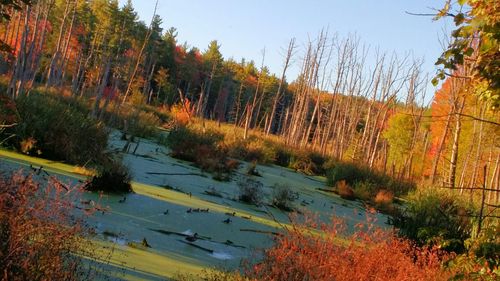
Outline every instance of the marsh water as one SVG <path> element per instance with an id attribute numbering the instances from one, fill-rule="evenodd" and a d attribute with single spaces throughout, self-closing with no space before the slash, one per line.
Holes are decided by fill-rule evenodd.
<path id="1" fill-rule="evenodd" d="M 215 181 L 209 173 L 204 173 L 187 162 L 171 158 L 167 148 L 149 140 L 140 139 L 139 143 L 132 143 L 128 153 L 121 152 L 126 142 L 120 139 L 121 133 L 115 131 L 110 135 L 109 150 L 121 157 L 132 173 L 134 193 L 126 195 L 100 195 L 96 193 L 84 193 L 84 200 L 92 200 L 107 208 L 107 212 L 96 212 L 89 220 L 89 224 L 95 229 L 96 235 L 93 239 L 106 261 L 102 269 L 103 275 L 112 280 L 164 280 L 183 273 L 198 273 L 205 268 L 236 269 L 244 259 L 256 260 L 259 256 L 259 251 L 273 244 L 273 232 L 280 232 L 284 226 L 290 223 L 289 214 L 265 204 L 261 206 L 249 205 L 238 201 L 238 181 L 246 177 L 245 173 L 248 163 L 243 162 L 228 182 Z M 299 213 L 313 213 L 326 222 L 334 215 L 345 219 L 348 227 L 352 228 L 355 224 L 366 220 L 366 212 L 361 202 L 344 200 L 334 194 L 318 190 L 325 187 L 325 178 L 307 176 L 283 167 L 258 165 L 257 169 L 261 176 L 253 178 L 263 184 L 265 203 L 270 201 L 273 187 L 277 183 L 289 185 L 299 196 L 294 204 Z M 76 184 L 84 179 L 73 167 L 63 164 L 0 150 L 0 171 L 6 171 L 22 169 L 29 170 L 29 165 L 44 166 L 45 171 L 65 182 Z M 377 224 L 385 225 L 388 217 L 376 213 Z M 186 241 L 186 237 L 192 237 L 195 232 L 198 238 L 195 242 Z M 144 239 L 150 247 L 143 246 Z"/>

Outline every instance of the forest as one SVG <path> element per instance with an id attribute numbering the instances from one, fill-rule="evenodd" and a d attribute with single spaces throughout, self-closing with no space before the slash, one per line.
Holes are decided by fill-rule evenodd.
<path id="1" fill-rule="evenodd" d="M 0 246 L 0 280 L 89 280 L 95 271 L 111 271 L 118 262 L 112 253 L 104 254 L 100 236 L 122 238 L 121 231 L 87 227 L 86 219 L 99 225 L 99 214 L 129 212 L 121 207 L 136 199 L 137 214 L 143 207 L 135 196 L 171 201 L 163 214 L 170 217 L 180 205 L 189 213 L 218 212 L 217 220 L 233 226 L 242 218 L 252 223 L 252 234 L 246 225 L 239 226 L 242 241 L 260 231 L 272 236 L 272 242 L 259 253 L 257 261 L 243 259 L 242 265 L 222 269 L 204 257 L 198 263 L 206 265 L 200 273 L 186 265 L 186 270 L 168 276 L 142 268 L 152 275 L 107 276 L 119 280 L 165 280 L 308 280 L 495 280 L 499 277 L 500 229 L 500 89 L 500 3 L 484 0 L 441 1 L 433 19 L 452 18 L 455 26 L 440 58 L 434 58 L 440 71 L 429 74 L 423 70 L 423 60 L 408 52 L 402 55 L 372 47 L 356 34 L 343 37 L 326 27 L 303 44 L 293 37 L 283 49 L 281 73 L 271 73 L 266 64 L 266 49 L 258 62 L 223 57 L 219 40 L 197 48 L 177 41 L 177 28 L 162 29 L 163 21 L 155 6 L 150 23 L 141 21 L 130 0 L 121 5 L 117 0 L 4 0 L 0 8 L 0 164 Z M 186 238 L 181 242 L 202 251 L 214 251 L 209 244 L 195 244 L 196 240 L 212 241 L 214 236 L 180 232 L 182 223 L 166 225 L 173 231 L 160 230 L 145 216 L 139 227 Z M 141 231 L 134 242 L 128 242 L 127 254 L 168 255 L 168 250 L 151 248 L 152 239 Z M 336 218 L 328 200 L 334 200 L 350 217 L 361 208 L 368 218 L 364 223 Z M 293 64 L 301 70 L 295 79 L 288 78 Z M 148 178 L 162 175 L 162 185 Z M 439 87 L 435 93 L 429 93 L 429 83 Z M 196 221 L 201 229 L 212 222 Z M 81 238 L 93 246 L 83 248 Z M 267 226 L 257 231 L 253 223 Z M 226 237 L 226 244 L 236 245 Z"/>

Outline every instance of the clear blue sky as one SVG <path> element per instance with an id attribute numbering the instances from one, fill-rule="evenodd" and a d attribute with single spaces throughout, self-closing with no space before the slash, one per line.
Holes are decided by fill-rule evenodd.
<path id="1" fill-rule="evenodd" d="M 360 37 L 362 42 L 389 52 L 395 51 L 402 54 L 406 51 L 412 51 L 415 57 L 425 58 L 424 70 L 433 75 L 435 71 L 434 62 L 441 52 L 442 48 L 439 42 L 445 28 L 449 32 L 451 27 L 449 22 L 440 21 L 434 22 L 431 17 L 411 16 L 404 12 L 431 13 L 430 8 L 440 8 L 445 0 L 295 0 L 159 0 L 158 14 L 162 17 L 164 30 L 172 26 L 178 29 L 178 42 L 185 42 L 204 51 L 211 40 L 218 40 L 224 58 L 232 57 L 238 61 L 243 57 L 249 60 L 254 60 L 259 66 L 261 58 L 261 49 L 266 48 L 266 64 L 273 73 L 279 74 L 281 70 L 283 49 L 291 37 L 295 37 L 300 44 L 304 45 L 309 37 L 314 38 L 322 28 L 328 27 L 331 33 L 337 32 L 342 37 L 354 32 Z M 132 0 L 133 4 L 142 21 L 149 23 L 154 9 L 155 0 Z M 288 77 L 293 79 L 298 70 L 292 70 Z M 124 4 L 125 0 L 119 1 Z"/>

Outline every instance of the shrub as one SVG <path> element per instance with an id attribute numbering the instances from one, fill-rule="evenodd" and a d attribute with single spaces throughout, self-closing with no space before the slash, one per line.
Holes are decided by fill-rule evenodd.
<path id="1" fill-rule="evenodd" d="M 19 120 L 19 118 L 16 105 L 14 101 L 9 97 L 0 93 L 0 125 L 8 125 L 17 123 Z"/>
<path id="2" fill-rule="evenodd" d="M 98 164 L 105 156 L 105 151 L 107 144 L 108 134 L 103 125 L 92 118 L 88 117 L 87 112 L 77 103 L 47 94 L 38 94 L 34 93 L 27 97 L 22 97 L 17 100 L 17 105 L 20 117 L 20 122 L 16 129 L 17 139 L 15 145 L 19 148 L 21 140 L 27 140 L 32 139 L 33 145 L 30 150 L 36 150 L 40 156 L 49 159 L 66 161 L 72 164 L 85 165 L 89 163 Z"/>
<path id="3" fill-rule="evenodd" d="M 260 182 L 247 177 L 247 178 L 241 180 L 237 183 L 239 190 L 239 200 L 249 204 L 260 205 L 262 201 L 263 197 L 263 184 Z"/>
<path id="4" fill-rule="evenodd" d="M 368 182 L 378 189 L 373 190 L 374 195 L 382 187 L 396 195 L 402 195 L 407 193 L 415 188 L 415 186 L 412 182 L 398 181 L 393 179 L 387 175 L 372 170 L 368 167 L 362 166 L 352 163 L 335 162 L 332 168 L 328 169 L 326 173 L 327 179 L 327 184 L 330 186 L 334 186 L 338 181 L 345 180 L 349 185 L 354 186 L 361 182 Z"/>
<path id="5" fill-rule="evenodd" d="M 329 225 L 319 224 L 314 220 L 303 223 L 293 222 L 295 227 L 291 227 L 281 236 L 276 236 L 274 246 L 264 251 L 263 258 L 258 264 L 247 267 L 246 275 L 256 280 L 271 280 L 275 281 L 296 280 L 395 280 L 448 280 L 454 272 L 442 269 L 441 262 L 449 257 L 435 249 L 414 247 L 410 241 L 398 238 L 392 232 L 379 229 L 370 224 L 365 225 L 356 229 L 354 234 L 348 233 L 344 222 L 334 218 Z M 321 231 L 326 235 L 311 235 L 311 228 Z M 339 237 L 346 239 L 346 243 L 338 243 Z"/>
<path id="6" fill-rule="evenodd" d="M 386 206 L 391 205 L 394 199 L 394 195 L 392 193 L 392 192 L 382 189 L 381 191 L 380 189 L 376 195 L 374 202 L 379 206 Z"/>
<path id="7" fill-rule="evenodd" d="M 462 252 L 465 248 L 464 241 L 471 236 L 472 226 L 467 214 L 473 212 L 465 204 L 460 202 L 454 196 L 435 189 L 430 188 L 423 190 L 418 190 L 409 196 L 409 201 L 406 207 L 400 215 L 393 218 L 392 222 L 399 230 L 400 234 L 414 241 L 419 245 L 435 245 L 447 250 L 457 252 Z"/>
<path id="8" fill-rule="evenodd" d="M 263 164 L 270 164 L 274 162 L 276 157 L 276 153 L 274 149 L 274 145 L 270 142 L 260 139 L 254 136 L 252 136 L 245 140 L 239 139 L 233 142 L 229 143 L 228 147 L 230 156 L 236 158 L 251 162 L 257 162 Z"/>
<path id="9" fill-rule="evenodd" d="M 102 112 L 102 118 L 107 125 L 120 130 L 137 137 L 150 138 L 159 136 L 157 127 L 161 125 L 161 121 L 157 114 L 153 111 L 149 110 L 145 111 L 143 107 L 131 107 L 128 105 L 122 105 L 118 108 L 114 109 L 109 109 L 106 111 Z"/>
<path id="10" fill-rule="evenodd" d="M 307 153 L 301 152 L 298 153 L 293 155 L 292 154 L 289 167 L 301 173 L 303 173 L 307 175 L 313 175 L 317 169 L 317 168 L 313 161 L 309 158 Z"/>
<path id="11" fill-rule="evenodd" d="M 373 199 L 377 193 L 377 191 L 378 187 L 374 184 L 368 181 L 357 181 L 354 185 L 353 187 L 355 196 L 360 199 L 365 201 L 369 201 Z"/>
<path id="12" fill-rule="evenodd" d="M 284 184 L 275 184 L 274 187 L 272 195 L 272 204 L 278 208 L 285 211 L 289 211 L 288 212 L 293 210 L 293 202 L 298 199 L 299 195 L 297 192 L 293 192 L 289 186 Z"/>
<path id="13" fill-rule="evenodd" d="M 34 182 L 31 176 L 23 176 L 20 172 L 8 177 L 0 176 L 0 264 L 1 280 L 11 280 L 15 281 L 28 280 L 88 280 L 91 273 L 86 269 L 78 255 L 91 253 L 92 246 L 87 243 L 82 243 L 81 238 L 89 234 L 89 230 L 84 225 L 84 216 L 75 214 L 74 203 L 80 201 L 81 191 L 80 187 L 68 187 L 54 180 L 45 185 Z"/>
<path id="14" fill-rule="evenodd" d="M 289 167 L 292 156 L 292 155 L 291 151 L 287 148 L 283 146 L 276 146 L 276 156 L 274 164 L 284 167 Z"/>
<path id="15" fill-rule="evenodd" d="M 257 169 L 257 163 L 254 161 L 248 164 L 246 174 L 250 176 L 256 176 L 261 177 L 261 175 Z"/>
<path id="16" fill-rule="evenodd" d="M 100 191 L 120 194 L 133 192 L 130 182 L 131 181 L 131 177 L 127 168 L 127 167 L 116 161 L 112 161 L 111 163 L 106 165 L 99 174 L 94 176 L 90 182 L 86 186 L 86 190 L 95 192 Z"/>
<path id="17" fill-rule="evenodd" d="M 171 149 L 171 156 L 180 159 L 192 162 L 198 167 L 203 170 L 214 174 L 214 179 L 227 181 L 234 170 L 238 168 L 239 162 L 228 158 L 228 153 L 226 148 L 220 144 L 224 136 L 214 131 L 200 132 L 184 126 L 178 126 L 169 132 L 166 141 Z"/>
<path id="18" fill-rule="evenodd" d="M 185 126 L 177 126 L 169 132 L 166 141 L 171 149 L 171 154 L 173 157 L 188 161 L 194 162 L 200 155 L 198 152 L 200 146 L 202 150 L 208 150 L 211 152 L 217 150 L 218 144 L 223 139 L 223 135 L 211 130 L 204 133 L 196 131 Z"/>
<path id="19" fill-rule="evenodd" d="M 336 190 L 341 198 L 349 200 L 351 200 L 355 199 L 354 192 L 354 191 L 345 180 L 340 180 L 342 181 L 338 181 L 336 185 Z"/>

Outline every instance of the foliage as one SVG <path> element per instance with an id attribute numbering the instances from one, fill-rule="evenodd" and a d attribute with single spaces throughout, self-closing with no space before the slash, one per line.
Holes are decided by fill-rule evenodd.
<path id="1" fill-rule="evenodd" d="M 245 177 L 237 182 L 239 190 L 239 194 L 238 199 L 243 202 L 250 204 L 259 205 L 262 203 L 263 197 L 263 184 L 260 182 L 253 179 L 249 177 Z"/>
<path id="2" fill-rule="evenodd" d="M 410 152 L 414 134 L 415 126 L 414 120 L 412 118 L 409 114 L 399 113 L 395 114 L 389 119 L 388 126 L 383 133 L 384 138 L 388 141 L 390 147 L 389 152 L 389 161 L 393 163 L 402 163 L 409 152 Z"/>
<path id="3" fill-rule="evenodd" d="M 41 94 L 33 93 L 28 97 L 22 97 L 17 100 L 17 107 L 19 114 L 19 125 L 16 126 L 16 136 L 14 145 L 19 146 L 21 141 L 32 138 L 36 144 L 26 153 L 31 153 L 37 150 L 40 156 L 46 158 L 66 161 L 73 164 L 86 165 L 90 163 L 97 164 L 106 158 L 105 151 L 107 144 L 108 135 L 103 124 L 87 116 L 85 109 L 78 103 L 48 94 Z"/>
<path id="4" fill-rule="evenodd" d="M 252 161 L 252 162 L 248 164 L 246 174 L 249 176 L 258 176 L 260 177 L 261 175 L 257 169 L 257 163 L 256 161 Z"/>
<path id="5" fill-rule="evenodd" d="M 172 106 L 170 110 L 171 110 L 171 114 L 173 115 L 174 119 L 178 125 L 184 126 L 188 125 L 191 121 L 191 119 L 194 114 L 194 107 L 187 98 L 183 103 L 182 101 Z"/>
<path id="6" fill-rule="evenodd" d="M 436 249 L 415 247 L 407 240 L 396 237 L 392 232 L 376 228 L 370 222 L 358 226 L 354 234 L 347 234 L 344 222 L 334 218 L 328 225 L 324 224 L 318 225 L 315 220 L 306 219 L 305 223 L 294 223 L 295 227 L 289 228 L 285 235 L 276 237 L 276 243 L 272 248 L 265 250 L 263 260 L 247 269 L 247 276 L 259 280 L 386 280 L 446 280 L 454 273 L 441 269 L 441 261 L 449 258 Z M 310 228 L 322 231 L 326 235 L 311 235 Z M 338 243 L 339 236 L 347 239 L 346 243 Z"/>
<path id="7" fill-rule="evenodd" d="M 169 132 L 166 141 L 170 148 L 172 157 L 192 162 L 198 167 L 205 171 L 214 173 L 214 179 L 219 180 L 228 180 L 231 173 L 240 166 L 238 162 L 228 158 L 227 148 L 219 144 L 223 139 L 222 135 L 214 131 L 200 132 L 185 126 L 177 126 Z"/>
<path id="8" fill-rule="evenodd" d="M 289 186 L 285 184 L 275 184 L 273 188 L 272 197 L 272 204 L 278 208 L 282 210 L 287 211 L 289 212 L 293 210 L 293 202 L 299 198 L 299 194 L 297 192 L 293 192 L 290 186 Z"/>
<path id="9" fill-rule="evenodd" d="M 171 150 L 171 154 L 173 157 L 193 162 L 200 156 L 196 153 L 200 146 L 203 146 L 214 149 L 217 147 L 217 142 L 222 140 L 223 136 L 216 132 L 212 131 L 208 131 L 203 133 L 193 130 L 188 127 L 184 126 L 178 126 L 171 130 L 168 135 L 166 141 L 169 146 Z"/>
<path id="10" fill-rule="evenodd" d="M 353 200 L 355 198 L 355 194 L 354 191 L 348 183 L 344 180 L 339 180 L 341 181 L 337 181 L 335 190 L 339 195 L 341 198 L 349 200 Z"/>
<path id="11" fill-rule="evenodd" d="M 460 9 L 454 15 L 452 11 L 453 6 L 450 0 L 447 0 L 445 6 L 439 12 L 435 19 L 439 19 L 446 16 L 452 16 L 456 27 L 456 29 L 451 32 L 452 42 L 438 59 L 435 65 L 442 65 L 443 68 L 434 79 L 432 83 L 437 84 L 437 79 L 444 79 L 448 75 L 454 75 L 444 71 L 448 70 L 454 71 L 466 64 L 470 60 L 475 61 L 474 72 L 470 78 L 479 95 L 483 97 L 490 102 L 493 108 L 500 106 L 500 53 L 499 49 L 500 31 L 500 15 L 498 5 L 488 0 L 459 0 Z"/>
<path id="12" fill-rule="evenodd" d="M 498 280 L 500 277 L 500 238 L 498 235 L 500 226 L 497 221 L 484 229 L 479 237 L 469 239 L 465 241 L 467 252 L 463 254 L 459 255 L 448 263 L 449 268 L 454 268 L 457 272 L 452 280 Z"/>
<path id="13" fill-rule="evenodd" d="M 261 138 L 254 136 L 252 136 L 246 139 L 237 139 L 231 143 L 226 141 L 229 151 L 229 155 L 235 158 L 240 159 L 251 162 L 256 162 L 262 164 L 270 164 L 275 161 L 276 155 L 274 144 Z"/>
<path id="14" fill-rule="evenodd" d="M 133 192 L 130 182 L 131 181 L 131 177 L 127 167 L 115 160 L 104 166 L 100 172 L 92 178 L 92 179 L 85 187 L 86 190 L 96 192 L 96 191 L 103 192 L 116 193 L 120 194 Z"/>
<path id="15" fill-rule="evenodd" d="M 414 189 L 414 184 L 409 182 L 395 180 L 387 175 L 379 173 L 364 166 L 358 164 L 350 163 L 336 162 L 333 167 L 328 169 L 326 173 L 327 179 L 327 185 L 332 186 L 343 179 L 348 184 L 355 187 L 364 182 L 371 185 L 370 188 L 370 192 L 375 192 L 380 189 L 385 189 L 396 195 L 400 195 L 405 194 L 413 189 Z M 377 188 L 372 189 L 373 185 Z"/>
<path id="16" fill-rule="evenodd" d="M 437 246 L 443 249 L 456 252 L 463 252 L 465 249 L 464 241 L 471 237 L 472 227 L 471 222 L 468 215 L 473 211 L 451 194 L 431 188 L 421 190 L 417 190 L 408 196 L 408 202 L 406 207 L 400 215 L 393 218 L 392 224 L 399 229 L 400 234 L 414 241 L 419 245 L 428 245 Z"/>
<path id="17" fill-rule="evenodd" d="M 160 118 L 168 120 L 168 117 L 161 113 L 155 110 L 152 110 L 147 107 L 131 107 L 127 105 L 124 105 L 116 110 L 108 110 L 102 113 L 102 120 L 109 126 L 126 132 L 134 136 L 146 138 L 155 137 L 158 135 L 158 131 L 157 127 L 161 125 L 161 120 Z"/>
<path id="18" fill-rule="evenodd" d="M 84 216 L 74 214 L 74 204 L 80 200 L 81 192 L 80 187 L 69 187 L 54 180 L 45 185 L 37 184 L 31 176 L 25 176 L 19 172 L 9 176 L 1 176 L 0 181 L 0 264 L 1 280 L 34 280 L 81 280 L 90 278 L 90 272 L 81 262 L 80 258 L 76 254 L 90 253 L 92 247 L 82 242 L 81 238 L 89 233 L 84 224 Z"/>
<path id="19" fill-rule="evenodd" d="M 385 190 L 381 189 L 383 190 L 379 190 L 376 195 L 374 201 L 377 206 L 386 206 L 390 205 L 393 201 L 394 199 L 394 195 L 389 191 Z"/>
<path id="20" fill-rule="evenodd" d="M 292 155 L 290 160 L 289 167 L 307 175 L 321 175 L 326 171 L 322 168 L 325 162 L 325 158 L 319 154 L 314 152 L 301 150 L 293 154 Z"/>

